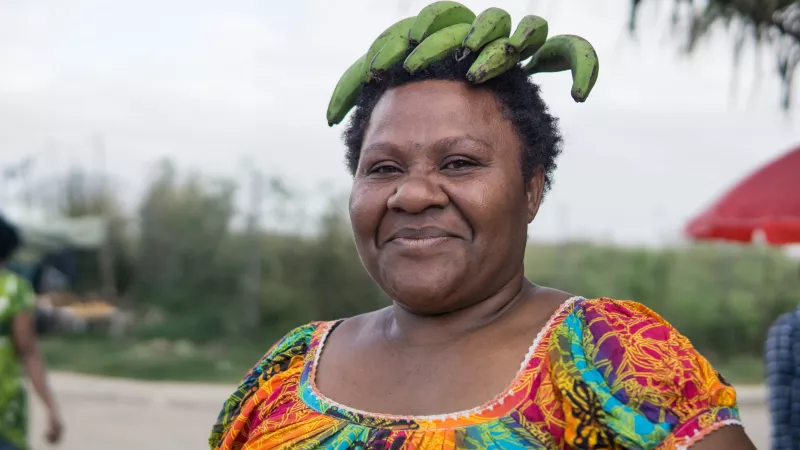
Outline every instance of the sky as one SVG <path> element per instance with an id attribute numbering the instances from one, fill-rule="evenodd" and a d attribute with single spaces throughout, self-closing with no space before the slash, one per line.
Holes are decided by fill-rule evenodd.
<path id="1" fill-rule="evenodd" d="M 240 176 L 246 167 L 257 167 L 268 175 L 281 177 L 302 195 L 303 206 L 315 211 L 327 204 L 327 193 L 348 191 L 351 181 L 343 163 L 342 126 L 329 128 L 324 118 L 329 97 L 340 75 L 388 24 L 417 12 L 428 1 L 302 0 L 287 2 L 244 0 L 146 0 L 109 2 L 102 0 L 5 0 L 0 3 L 0 169 L 31 155 L 37 157 L 32 177 L 45 180 L 74 166 L 95 170 L 105 166 L 125 204 L 132 212 L 159 160 L 167 157 L 181 168 L 211 175 Z M 650 2 L 640 13 L 641 30 L 635 39 L 627 34 L 629 0 L 471 0 L 463 2 L 477 12 L 492 5 L 508 9 L 515 23 L 525 14 L 539 14 L 550 22 L 550 34 L 580 34 L 595 45 L 601 61 L 600 77 L 587 103 L 575 104 L 569 94 L 571 81 L 568 73 L 534 75 L 550 108 L 559 119 L 566 144 L 555 175 L 555 183 L 529 233 L 537 240 L 590 239 L 629 244 L 662 244 L 680 239 L 683 225 L 745 174 L 800 144 L 800 98 L 795 94 L 796 111 L 785 113 L 779 108 L 779 85 L 771 70 L 771 53 L 764 52 L 759 66 L 753 52 L 746 52 L 740 71 L 733 70 L 730 34 L 718 33 L 691 59 L 682 56 L 668 26 L 669 11 Z"/>

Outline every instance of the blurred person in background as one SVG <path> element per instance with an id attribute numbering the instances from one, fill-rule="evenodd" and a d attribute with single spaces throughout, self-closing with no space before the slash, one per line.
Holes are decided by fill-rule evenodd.
<path id="1" fill-rule="evenodd" d="M 30 281 L 37 296 L 37 305 L 35 317 L 36 330 L 39 335 L 43 335 L 53 331 L 58 327 L 63 311 L 59 308 L 54 308 L 52 295 L 68 292 L 71 283 L 76 277 L 77 266 L 73 253 L 68 250 L 49 251 L 35 266 Z"/>
<path id="2" fill-rule="evenodd" d="M 265 354 L 223 406 L 209 439 L 212 450 L 316 449 L 617 449 L 651 449 L 754 450 L 741 425 L 735 391 L 683 335 L 643 304 L 606 298 L 589 299 L 530 282 L 524 275 L 524 259 L 529 227 L 551 182 L 562 141 L 556 120 L 549 112 L 536 86 L 519 65 L 513 64 L 488 81 L 477 86 L 465 77 L 477 54 L 453 58 L 453 52 L 411 75 L 400 62 L 379 71 L 356 92 L 357 104 L 344 135 L 352 182 L 349 211 L 356 248 L 367 271 L 393 302 L 389 307 L 358 316 L 303 325 L 289 332 Z M 597 189 L 606 173 L 586 182 L 586 189 Z"/>
<path id="3" fill-rule="evenodd" d="M 34 318 L 36 296 L 29 282 L 3 267 L 21 244 L 21 239 L 15 227 L 0 216 L 0 450 L 23 450 L 28 448 L 27 437 L 28 419 L 25 389 L 21 368 L 24 368 L 33 386 L 47 409 L 48 417 L 47 440 L 51 443 L 59 442 L 63 429 L 62 422 L 53 396 L 46 382 L 45 365 L 37 345 Z"/>
<path id="4" fill-rule="evenodd" d="M 769 406 L 772 426 L 771 441 L 771 450 L 800 450 L 800 307 L 791 312 L 780 316 L 770 327 L 766 344 L 765 352 L 767 385 L 769 394 Z"/>

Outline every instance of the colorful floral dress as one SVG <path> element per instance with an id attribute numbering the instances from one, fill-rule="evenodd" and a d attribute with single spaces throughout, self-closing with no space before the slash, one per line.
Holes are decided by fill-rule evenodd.
<path id="1" fill-rule="evenodd" d="M 28 282 L 15 274 L 7 270 L 0 269 L 0 442 L 6 441 L 21 450 L 27 448 L 27 409 L 25 393 L 21 370 L 17 355 L 12 340 L 12 320 L 20 313 L 35 307 L 35 295 L 32 288 Z"/>
<path id="2" fill-rule="evenodd" d="M 480 407 L 452 414 L 408 417 L 364 412 L 337 403 L 319 392 L 314 382 L 318 359 L 328 334 L 341 321 L 312 323 L 295 329 L 276 344 L 254 368 L 225 403 L 210 436 L 210 448 L 221 450 L 311 449 L 567 449 L 669 449 L 687 447 L 718 428 L 729 425 L 740 425 L 735 391 L 692 346 L 689 341 L 655 313 L 640 304 L 623 300 L 572 298 L 561 307 L 535 339 L 515 378 L 504 392 Z"/>

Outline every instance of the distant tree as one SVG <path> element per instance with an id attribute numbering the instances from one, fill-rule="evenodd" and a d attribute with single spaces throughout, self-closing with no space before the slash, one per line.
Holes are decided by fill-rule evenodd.
<path id="1" fill-rule="evenodd" d="M 677 35 L 682 35 L 685 40 L 684 50 L 691 55 L 701 40 L 720 28 L 733 29 L 733 42 L 734 62 L 738 66 L 741 54 L 746 45 L 753 45 L 758 51 L 765 47 L 775 51 L 776 63 L 774 69 L 781 81 L 781 106 L 787 110 L 791 107 L 793 77 L 800 63 L 800 0 L 706 0 L 702 2 L 693 0 L 672 0 L 658 3 L 670 3 L 673 7 L 672 22 Z M 637 25 L 637 11 L 642 4 L 647 2 L 654 3 L 658 0 L 631 0 L 631 10 L 630 27 L 633 32 Z"/>
<path id="2" fill-rule="evenodd" d="M 208 178 L 192 172 L 181 177 L 171 161 L 163 161 L 149 184 L 139 209 L 136 245 L 136 273 L 132 296 L 135 308 L 141 311 L 159 311 L 169 318 L 168 323 L 160 328 L 146 331 L 155 335 L 170 337 L 190 337 L 197 340 L 210 339 L 224 333 L 229 322 L 240 315 L 238 304 L 243 259 L 230 226 L 235 214 L 234 198 L 235 186 L 229 180 Z"/>
<path id="3" fill-rule="evenodd" d="M 119 205 L 111 190 L 104 189 L 103 182 L 100 176 L 92 174 L 80 169 L 71 169 L 63 178 L 60 183 L 55 200 L 55 205 L 59 213 L 67 217 L 73 218 L 102 215 L 119 215 Z"/>
<path id="4" fill-rule="evenodd" d="M 75 168 L 50 183 L 50 195 L 44 195 L 46 208 L 58 215 L 70 218 L 95 217 L 103 217 L 107 222 L 107 245 L 110 250 L 107 254 L 100 254 L 105 250 L 77 250 L 77 280 L 73 287 L 79 291 L 102 292 L 111 296 L 118 293 L 124 293 L 130 285 L 131 278 L 130 244 L 128 240 L 127 224 L 115 190 L 109 187 L 111 181 L 98 174 Z"/>

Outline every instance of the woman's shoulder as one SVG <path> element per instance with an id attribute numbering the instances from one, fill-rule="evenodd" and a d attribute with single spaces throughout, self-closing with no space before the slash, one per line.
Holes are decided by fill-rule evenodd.
<path id="1" fill-rule="evenodd" d="M 617 437 L 633 447 L 646 448 L 667 443 L 684 445 L 697 440 L 721 426 L 739 423 L 735 391 L 701 354 L 692 345 L 690 341 L 657 313 L 639 302 L 606 298 L 587 299 L 579 298 L 572 301 L 559 324 L 555 327 L 549 343 L 550 371 L 558 390 L 572 394 L 566 396 L 575 410 L 591 410 L 593 405 L 606 411 L 608 424 Z M 588 416 L 572 425 L 577 426 L 593 421 Z"/>
<path id="2" fill-rule="evenodd" d="M 273 367 L 283 361 L 289 361 L 299 356 L 304 356 L 313 345 L 314 341 L 319 339 L 326 329 L 338 322 L 338 321 L 329 322 L 325 321 L 313 321 L 296 327 L 292 329 L 272 344 L 272 345 L 267 351 L 251 369 L 244 378 L 243 382 L 247 382 L 248 379 L 257 378 L 262 376 L 265 368 Z"/>
<path id="3" fill-rule="evenodd" d="M 676 380 L 687 381 L 692 378 L 705 377 L 711 374 L 711 381 L 726 384 L 709 362 L 693 345 L 690 340 L 655 311 L 636 301 L 607 298 L 579 299 L 575 301 L 554 333 L 571 342 L 573 351 L 579 347 L 595 360 L 605 360 L 607 370 L 618 370 L 628 373 L 649 374 L 662 376 L 668 373 Z"/>
<path id="4" fill-rule="evenodd" d="M 657 312 L 637 301 L 624 299 L 618 299 L 607 297 L 587 298 L 579 297 L 575 297 L 571 300 L 573 303 L 573 310 L 591 311 L 601 316 L 611 318 L 615 317 L 628 319 L 635 318 L 650 318 L 663 323 L 668 324 Z"/>
<path id="5" fill-rule="evenodd" d="M 21 311 L 30 309 L 35 306 L 36 295 L 32 286 L 26 279 L 7 269 L 0 268 L 0 313 L 5 316 L 12 315 L 12 316 Z"/>
<path id="6" fill-rule="evenodd" d="M 572 304 L 566 308 L 566 317 L 572 317 L 571 321 L 576 321 L 590 332 L 592 336 L 599 338 L 611 333 L 621 337 L 626 336 L 632 339 L 658 340 L 665 341 L 679 341 L 683 345 L 691 345 L 685 337 L 657 312 L 642 303 L 631 300 L 623 300 L 604 297 L 587 299 L 587 298 L 578 297 L 571 300 Z"/>
<path id="7" fill-rule="evenodd" d="M 24 292 L 33 291 L 33 287 L 28 280 L 8 269 L 0 268 L 0 293 L 7 296 L 12 296 L 16 295 L 20 292 Z"/>
<path id="8" fill-rule="evenodd" d="M 285 334 L 273 344 L 268 350 L 246 374 L 237 388 L 224 402 L 210 436 L 209 441 L 213 449 L 219 442 L 224 433 L 251 400 L 262 385 L 267 384 L 274 386 L 284 384 L 290 380 L 296 380 L 300 378 L 295 375 L 301 371 L 305 361 L 305 357 L 314 342 L 324 330 L 337 322 L 314 321 L 296 327 Z"/>

